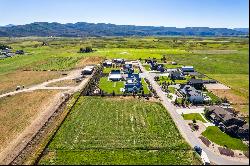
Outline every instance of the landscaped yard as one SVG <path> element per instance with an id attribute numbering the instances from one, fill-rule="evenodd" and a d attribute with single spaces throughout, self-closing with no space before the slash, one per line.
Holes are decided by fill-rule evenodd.
<path id="1" fill-rule="evenodd" d="M 100 81 L 99 82 L 99 88 L 105 92 L 111 94 L 112 94 L 114 90 L 115 94 L 122 94 L 124 93 L 120 91 L 120 88 L 124 88 L 124 81 L 119 81 L 115 82 L 111 81 L 108 80 L 108 77 L 101 77 Z"/>
<path id="2" fill-rule="evenodd" d="M 246 146 L 240 139 L 239 139 L 231 137 L 225 133 L 222 132 L 218 127 L 214 126 L 210 126 L 201 134 L 210 140 L 211 141 L 219 145 L 235 150 L 240 150 L 244 151 L 248 150 L 247 144 Z"/>
<path id="3" fill-rule="evenodd" d="M 186 120 L 195 120 L 193 119 L 197 120 L 202 121 L 200 122 L 206 123 L 206 122 L 200 114 L 196 113 L 192 113 L 188 114 L 184 114 L 182 115 L 185 121 Z"/>
<path id="4" fill-rule="evenodd" d="M 130 99 L 91 97 L 81 97 L 77 104 L 62 125 L 54 138 L 48 147 L 48 153 L 40 160 L 39 164 L 126 164 L 188 164 L 201 164 L 194 156 L 192 149 L 181 136 L 172 120 L 162 105 L 154 102 L 147 102 L 132 98 Z"/>

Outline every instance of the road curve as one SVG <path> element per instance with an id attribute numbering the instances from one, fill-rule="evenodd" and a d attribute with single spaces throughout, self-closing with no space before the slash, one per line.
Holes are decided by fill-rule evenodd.
<path id="1" fill-rule="evenodd" d="M 203 144 L 200 141 L 192 132 L 190 128 L 185 122 L 181 116 L 181 115 L 177 113 L 176 108 L 167 98 L 161 89 L 161 88 L 156 82 L 153 77 L 149 73 L 142 65 L 140 61 L 138 61 L 138 63 L 142 72 L 146 79 L 148 79 L 153 88 L 156 92 L 160 99 L 163 105 L 167 110 L 175 123 L 180 132 L 187 142 L 193 147 L 197 145 L 201 147 L 207 154 L 207 155 L 211 162 L 212 162 L 219 165 L 249 165 L 249 161 L 236 161 L 228 159 L 215 153 L 209 149 Z"/>

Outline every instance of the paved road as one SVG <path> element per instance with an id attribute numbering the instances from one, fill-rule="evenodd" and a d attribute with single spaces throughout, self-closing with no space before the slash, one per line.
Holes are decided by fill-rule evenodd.
<path id="1" fill-rule="evenodd" d="M 161 101 L 163 105 L 168 111 L 169 113 L 176 125 L 182 135 L 191 146 L 193 147 L 197 145 L 201 147 L 207 154 L 211 162 L 212 162 L 219 165 L 248 165 L 249 163 L 249 161 L 238 161 L 230 160 L 226 158 L 215 153 L 209 149 L 203 144 L 200 141 L 192 132 L 190 128 L 185 122 L 181 116 L 177 113 L 176 108 L 167 98 L 163 92 L 160 87 L 156 82 L 151 74 L 145 70 L 145 69 L 140 62 L 138 62 L 142 72 L 144 73 L 145 78 L 149 80 L 150 83 L 155 90 Z"/>

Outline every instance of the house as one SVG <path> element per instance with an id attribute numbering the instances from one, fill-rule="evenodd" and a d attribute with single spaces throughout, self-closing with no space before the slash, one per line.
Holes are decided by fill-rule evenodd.
<path id="1" fill-rule="evenodd" d="M 126 64 L 124 65 L 123 66 L 123 70 L 124 74 L 130 74 L 134 73 L 134 68 L 133 70 L 132 64 Z"/>
<path id="2" fill-rule="evenodd" d="M 209 114 L 209 118 L 223 131 L 224 131 L 230 135 L 246 139 L 248 140 L 249 138 L 249 127 L 244 120 L 233 113 L 228 111 L 228 110 L 223 108 L 219 106 L 211 106 L 208 108 Z"/>
<path id="3" fill-rule="evenodd" d="M 24 54 L 24 51 L 22 50 L 18 50 L 14 53 L 16 54 L 20 54 L 20 55 Z"/>
<path id="4" fill-rule="evenodd" d="M 82 75 L 91 75 L 94 70 L 94 66 L 86 66 L 82 71 Z"/>
<path id="5" fill-rule="evenodd" d="M 173 62 L 175 61 L 171 62 L 172 65 L 177 65 L 177 62 Z"/>
<path id="6" fill-rule="evenodd" d="M 185 78 L 185 76 L 179 71 L 171 71 L 170 73 L 169 71 L 169 76 L 171 79 L 178 80 L 184 80 Z"/>
<path id="7" fill-rule="evenodd" d="M 113 62 L 117 64 L 124 64 L 125 62 L 125 60 L 123 59 L 113 59 Z"/>
<path id="8" fill-rule="evenodd" d="M 139 74 L 129 74 L 127 78 L 126 77 L 125 88 L 124 86 L 125 91 L 130 93 L 133 92 L 139 92 L 142 88 L 141 77 L 140 79 Z"/>
<path id="9" fill-rule="evenodd" d="M 189 85 L 181 85 L 180 90 L 179 90 L 181 94 L 186 96 L 189 101 L 194 104 L 196 104 L 203 103 L 204 101 L 204 97 L 201 91 L 197 90 L 193 87 Z"/>
<path id="10" fill-rule="evenodd" d="M 122 75 L 120 71 L 121 70 L 111 70 L 110 74 L 109 75 L 108 80 L 113 81 L 120 81 L 122 79 Z"/>
<path id="11" fill-rule="evenodd" d="M 181 68 L 182 72 L 194 72 L 194 67 L 192 66 L 182 66 Z"/>
<path id="12" fill-rule="evenodd" d="M 112 61 L 107 60 L 103 62 L 103 66 L 106 67 L 112 67 Z"/>
<path id="13" fill-rule="evenodd" d="M 158 64 L 157 67 L 157 71 L 162 72 L 166 71 L 165 70 L 164 65 L 160 64 Z"/>
<path id="14" fill-rule="evenodd" d="M 202 90 L 203 86 L 203 80 L 201 79 L 195 79 L 193 78 L 189 80 L 187 84 L 192 86 L 196 89 L 198 90 Z"/>

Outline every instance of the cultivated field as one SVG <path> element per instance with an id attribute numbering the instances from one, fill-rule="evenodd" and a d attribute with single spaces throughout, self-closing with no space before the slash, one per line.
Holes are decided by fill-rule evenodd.
<path id="1" fill-rule="evenodd" d="M 84 97 L 82 97 L 65 121 L 48 147 L 47 152 L 39 163 L 42 164 L 196 164 L 200 162 L 194 156 L 192 150 L 181 136 L 172 120 L 162 105 L 154 102 L 147 102 L 132 98 L 126 100 L 118 98 Z"/>

